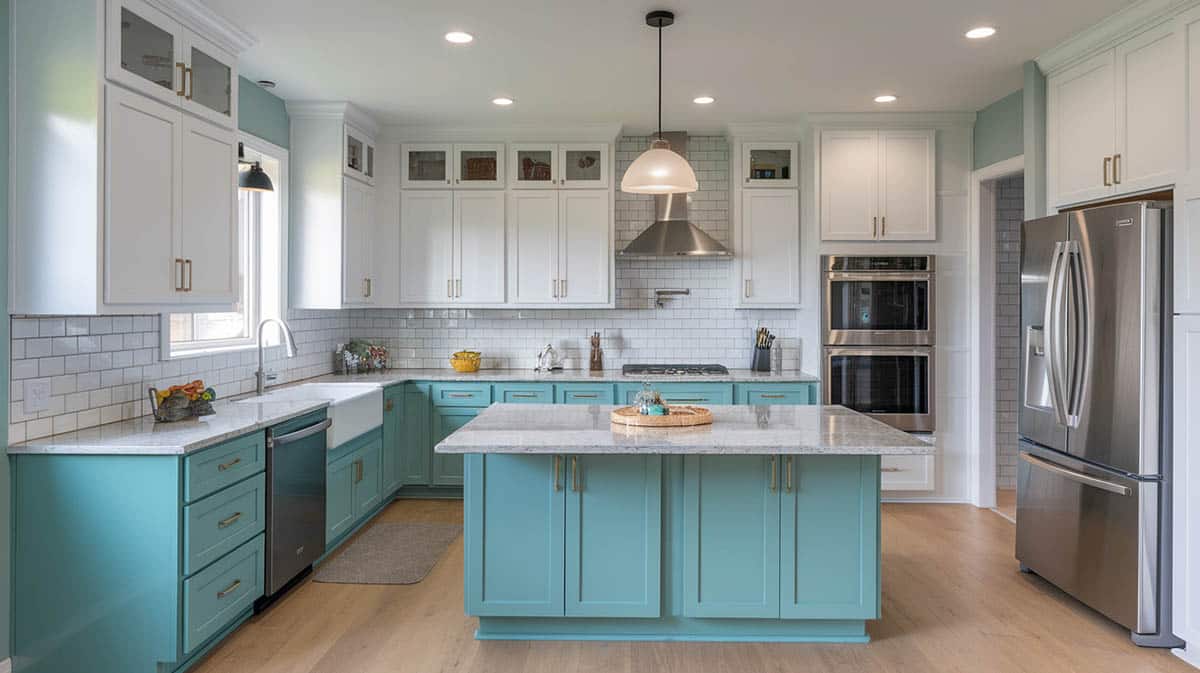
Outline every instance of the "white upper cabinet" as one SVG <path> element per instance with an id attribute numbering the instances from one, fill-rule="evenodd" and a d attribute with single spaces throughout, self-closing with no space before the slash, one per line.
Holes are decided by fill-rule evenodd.
<path id="1" fill-rule="evenodd" d="M 209 41 L 186 30 L 183 43 L 186 66 L 182 100 L 184 109 L 211 122 L 231 128 L 235 128 L 238 79 L 234 58 Z"/>
<path id="2" fill-rule="evenodd" d="M 610 171 L 608 145 L 602 143 L 598 144 L 558 144 L 558 183 L 561 188 L 608 188 Z"/>
<path id="3" fill-rule="evenodd" d="M 1115 47 L 1047 77 L 1047 151 L 1049 202 L 1052 207 L 1076 204 L 1171 185 L 1184 167 L 1185 151 L 1181 138 L 1185 137 L 1184 107 L 1185 77 L 1181 39 L 1171 22 L 1142 32 Z"/>
<path id="4" fill-rule="evenodd" d="M 240 296 L 239 271 L 239 245 L 237 209 L 237 154 L 235 132 L 184 115 L 182 129 L 182 179 L 180 196 L 182 215 L 178 235 L 179 247 L 177 257 L 184 260 L 186 288 L 179 296 L 181 302 L 207 304 L 236 302 Z"/>
<path id="5" fill-rule="evenodd" d="M 737 251 L 742 275 L 739 304 L 749 306 L 794 305 L 800 304 L 800 220 L 798 191 L 793 189 L 756 189 L 743 192 L 741 202 L 742 211 L 739 247 Z"/>
<path id="6" fill-rule="evenodd" d="M 457 144 L 453 146 L 454 176 L 454 188 L 482 188 L 503 189 L 505 185 L 505 152 L 503 144 Z"/>
<path id="7" fill-rule="evenodd" d="M 744 187 L 797 187 L 798 144 L 787 142 L 743 142 L 742 146 L 741 171 L 741 182 Z"/>
<path id="8" fill-rule="evenodd" d="M 522 305 L 550 304 L 563 305 L 611 305 L 613 252 L 609 210 L 610 196 L 607 191 L 561 191 L 557 192 L 515 191 L 509 195 L 508 272 L 511 303 Z"/>
<path id="9" fill-rule="evenodd" d="M 453 146 L 449 144 L 404 144 L 401 150 L 401 187 L 422 189 L 447 188 L 452 187 L 453 169 L 451 161 Z"/>
<path id="10" fill-rule="evenodd" d="M 370 187 L 353 179 L 343 178 L 342 260 L 343 278 L 343 304 L 369 306 L 375 304 L 374 295 L 377 289 L 373 271 L 374 246 L 376 238 L 374 192 Z"/>
<path id="11" fill-rule="evenodd" d="M 558 186 L 560 158 L 557 145 L 540 143 L 536 144 L 523 143 L 510 145 L 510 187 L 523 189 L 532 188 L 554 188 Z"/>
<path id="12" fill-rule="evenodd" d="M 915 241 L 936 240 L 936 132 L 929 129 L 851 129 L 821 131 L 820 157 L 819 212 L 822 240 L 834 241 L 872 240 Z"/>
<path id="13" fill-rule="evenodd" d="M 346 176 L 362 181 L 369 185 L 374 185 L 375 181 L 377 162 L 377 147 L 374 139 L 367 134 L 351 124 L 346 124 L 344 130 L 343 169 Z"/>
<path id="14" fill-rule="evenodd" d="M 453 193 L 446 191 L 406 191 L 401 193 L 400 232 L 400 295 L 402 304 L 415 305 L 449 303 L 454 295 L 453 274 L 454 234 Z"/>
<path id="15" fill-rule="evenodd" d="M 454 243 L 453 247 L 454 301 L 467 304 L 501 304 L 505 302 L 505 193 L 498 191 L 455 191 L 454 196 Z"/>
<path id="16" fill-rule="evenodd" d="M 402 144 L 401 153 L 401 187 L 420 189 L 450 188 L 459 189 L 503 189 L 505 185 L 505 149 L 503 144 L 495 143 L 429 144 Z"/>
<path id="17" fill-rule="evenodd" d="M 549 304 L 558 302 L 558 224 L 559 214 L 558 191 L 513 191 L 509 196 L 508 218 L 508 270 L 511 301 L 520 304 Z"/>
<path id="18" fill-rule="evenodd" d="M 568 144 L 526 143 L 518 143 L 510 145 L 509 158 L 510 173 L 509 186 L 515 189 L 544 188 L 581 188 L 607 189 L 610 185 L 611 167 L 609 145 L 605 143 Z"/>

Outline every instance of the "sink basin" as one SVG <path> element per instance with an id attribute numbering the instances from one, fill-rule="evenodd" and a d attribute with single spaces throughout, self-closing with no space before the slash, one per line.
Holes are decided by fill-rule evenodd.
<path id="1" fill-rule="evenodd" d="M 351 439 L 381 426 L 383 421 L 383 393 L 381 385 L 370 383 L 311 383 L 281 389 L 239 401 L 239 403 L 258 403 L 274 401 L 329 401 L 328 416 L 333 422 L 327 433 L 327 449 L 333 449 Z"/>

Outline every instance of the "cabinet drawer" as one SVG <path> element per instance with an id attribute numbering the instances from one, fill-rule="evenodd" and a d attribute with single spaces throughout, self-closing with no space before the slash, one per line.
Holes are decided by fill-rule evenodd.
<path id="1" fill-rule="evenodd" d="M 265 473 L 254 477 L 185 507 L 184 512 L 184 574 L 189 575 L 203 568 L 264 530 L 265 526 Z"/>
<path id="2" fill-rule="evenodd" d="M 264 536 L 260 535 L 201 572 L 184 581 L 184 653 L 192 652 L 250 608 L 255 600 L 264 594 Z"/>
<path id="3" fill-rule="evenodd" d="M 241 437 L 187 456 L 185 460 L 185 501 L 192 502 L 252 475 L 265 470 L 265 433 L 259 432 Z"/>
<path id="4" fill-rule="evenodd" d="M 670 404 L 733 404 L 733 384 L 707 384 L 669 383 L 667 384 L 652 384 L 655 389 L 659 391 L 664 401 Z M 624 404 L 632 404 L 635 397 L 642 388 L 640 384 L 626 384 L 621 386 L 621 391 L 619 397 Z"/>
<path id="5" fill-rule="evenodd" d="M 491 386 L 487 384 L 466 384 L 446 383 L 444 384 L 433 384 L 431 388 L 432 401 L 435 406 L 456 406 L 485 407 L 491 404 Z"/>
<path id="6" fill-rule="evenodd" d="M 549 384 L 502 383 L 493 385 L 493 399 L 498 403 L 531 403 L 550 404 L 554 402 L 553 386 Z"/>
<path id="7" fill-rule="evenodd" d="M 926 491 L 935 489 L 934 474 L 934 456 L 916 456 L 894 455 L 892 456 L 881 456 L 881 489 L 885 491 Z"/>
<path id="8" fill-rule="evenodd" d="M 561 404 L 597 404 L 608 405 L 614 403 L 614 385 L 580 384 L 564 384 L 558 386 L 557 402 Z"/>
<path id="9" fill-rule="evenodd" d="M 736 399 L 738 404 L 755 405 L 804 405 L 816 403 L 815 387 L 810 384 L 803 384 L 777 385 L 737 385 L 736 390 Z"/>

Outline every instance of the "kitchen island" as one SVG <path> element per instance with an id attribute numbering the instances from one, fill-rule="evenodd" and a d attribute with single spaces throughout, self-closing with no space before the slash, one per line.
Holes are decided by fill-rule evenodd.
<path id="1" fill-rule="evenodd" d="M 479 617 L 477 639 L 646 640 L 867 642 L 866 621 L 880 617 L 879 455 L 926 455 L 934 448 L 910 436 L 843 407 L 799 406 L 711 406 L 714 424 L 689 428 L 632 428 L 610 424 L 611 406 L 494 405 L 435 446 L 438 453 L 465 454 L 465 603 L 467 614 Z"/>

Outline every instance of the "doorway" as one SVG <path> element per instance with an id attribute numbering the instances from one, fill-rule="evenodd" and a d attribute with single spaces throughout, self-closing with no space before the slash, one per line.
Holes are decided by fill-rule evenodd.
<path id="1" fill-rule="evenodd" d="M 995 284 L 994 321 L 995 367 L 994 372 L 995 394 L 995 419 L 996 511 L 1014 522 L 1016 513 L 1016 474 L 1018 454 L 1017 402 L 1018 398 L 1018 371 L 1020 358 L 1020 285 L 1021 227 L 1024 217 L 1024 178 L 1022 173 L 1001 178 L 993 182 L 994 206 L 994 254 Z"/>

